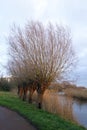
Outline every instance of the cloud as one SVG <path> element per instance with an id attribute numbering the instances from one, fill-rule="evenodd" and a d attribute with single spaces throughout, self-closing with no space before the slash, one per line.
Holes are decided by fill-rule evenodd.
<path id="1" fill-rule="evenodd" d="M 87 59 L 87 0 L 47 0 L 14 0 L 16 1 L 8 0 L 2 0 L 0 6 L 0 48 L 2 52 L 1 54 L 4 56 L 5 54 L 6 56 L 7 49 L 3 49 L 6 48 L 7 48 L 6 45 L 5 36 L 7 36 L 9 32 L 9 26 L 13 24 L 14 23 L 18 24 L 16 25 L 24 26 L 27 20 L 37 20 L 41 21 L 45 24 L 50 21 L 50 22 L 55 23 L 66 25 L 68 25 L 71 29 L 73 44 L 78 56 L 79 60 L 78 67 L 78 72 L 76 72 L 82 75 L 80 76 L 85 78 L 86 79 L 87 78 L 83 76 L 87 74 L 87 68 L 85 67 L 87 64 L 86 57 Z M 4 60 L 1 61 L 4 62 Z M 82 78 L 82 81 L 84 82 Z M 1 58 L 4 59 L 6 58 Z"/>

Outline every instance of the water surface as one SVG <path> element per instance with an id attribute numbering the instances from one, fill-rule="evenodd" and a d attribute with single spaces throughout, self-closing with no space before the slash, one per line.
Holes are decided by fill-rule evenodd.
<path id="1" fill-rule="evenodd" d="M 64 93 L 56 93 L 52 94 L 48 93 L 44 95 L 43 105 L 43 109 L 44 109 L 50 112 L 55 113 L 62 116 L 64 118 L 72 121 L 77 122 L 81 125 L 87 128 L 87 102 L 80 101 L 72 98 L 70 97 L 65 96 Z"/>
<path id="2" fill-rule="evenodd" d="M 73 114 L 78 123 L 79 123 L 85 127 L 87 128 L 87 102 L 80 101 L 74 100 L 73 107 L 72 105 L 73 113 Z"/>

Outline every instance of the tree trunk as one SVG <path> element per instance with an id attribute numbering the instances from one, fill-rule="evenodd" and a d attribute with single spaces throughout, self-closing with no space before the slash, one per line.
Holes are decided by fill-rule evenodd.
<path id="1" fill-rule="evenodd" d="M 20 87 L 22 86 L 19 85 L 17 86 L 18 90 L 17 94 L 19 95 L 20 93 Z"/>
<path id="2" fill-rule="evenodd" d="M 19 94 L 19 98 L 22 98 L 23 92 L 23 87 L 20 87 Z"/>
<path id="3" fill-rule="evenodd" d="M 38 106 L 37 106 L 40 110 L 42 108 L 43 96 L 46 89 L 46 87 L 41 86 L 43 87 L 39 87 L 37 88 L 38 100 L 37 98 L 38 102 L 37 100 Z"/>
<path id="4" fill-rule="evenodd" d="M 34 91 L 32 88 L 30 89 L 29 90 L 29 103 L 32 103 L 32 98 Z"/>
<path id="5" fill-rule="evenodd" d="M 37 106 L 39 109 L 43 109 L 42 108 L 43 97 L 44 93 L 38 93 L 38 99 L 37 104 L 38 102 Z"/>
<path id="6" fill-rule="evenodd" d="M 24 85 L 23 90 L 23 101 L 25 101 L 26 100 L 27 92 L 28 89 L 26 85 L 26 88 Z"/>

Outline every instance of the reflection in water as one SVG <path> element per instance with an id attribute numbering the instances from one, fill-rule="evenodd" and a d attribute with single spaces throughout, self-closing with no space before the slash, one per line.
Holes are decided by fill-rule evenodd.
<path id="1" fill-rule="evenodd" d="M 43 109 L 49 111 L 49 112 L 57 114 L 63 117 L 63 118 L 78 122 L 80 124 L 87 128 L 87 102 L 78 101 L 74 99 L 74 100 L 70 97 L 64 96 L 64 94 L 62 93 L 58 93 L 60 94 L 51 92 L 48 90 L 47 90 L 44 95 L 43 100 Z M 36 100 L 36 97 L 35 98 Z"/>
<path id="2" fill-rule="evenodd" d="M 87 102 L 81 102 L 83 101 L 77 102 L 79 101 L 74 101 L 73 106 L 73 114 L 74 116 L 78 122 L 79 123 L 85 127 L 87 128 Z"/>
<path id="3" fill-rule="evenodd" d="M 63 118 L 68 119 L 74 121 L 72 109 L 72 102 L 73 104 L 72 98 L 68 97 L 65 96 L 60 94 L 58 96 L 58 93 L 51 93 L 49 92 L 48 94 L 48 92 L 44 94 L 43 105 L 43 109 L 48 111 L 52 113 L 60 114 Z"/>

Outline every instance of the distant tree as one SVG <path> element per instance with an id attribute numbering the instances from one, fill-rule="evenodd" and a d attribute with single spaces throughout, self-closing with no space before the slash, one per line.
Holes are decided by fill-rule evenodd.
<path id="1" fill-rule="evenodd" d="M 0 77 L 0 91 L 10 91 L 12 88 L 12 81 L 8 81 L 5 77 Z"/>
<path id="2" fill-rule="evenodd" d="M 59 80 L 63 79 L 66 74 L 70 73 L 70 72 L 73 68 L 76 61 L 75 54 L 72 46 L 72 42 L 69 30 L 66 28 L 62 26 L 55 25 L 55 26 L 50 23 L 48 26 L 44 26 L 42 23 L 38 22 L 27 22 L 29 23 L 25 26 L 24 30 L 22 30 L 18 27 L 14 27 L 14 30 L 13 28 L 11 34 L 9 37 L 10 55 L 10 59 L 9 61 L 10 65 L 10 69 L 9 69 L 12 75 L 17 76 L 24 81 L 28 82 L 31 81 L 36 85 L 36 89 L 38 94 L 38 107 L 41 108 L 42 106 L 43 95 L 45 91 L 51 83 L 53 81 L 57 79 L 58 80 Z"/>

